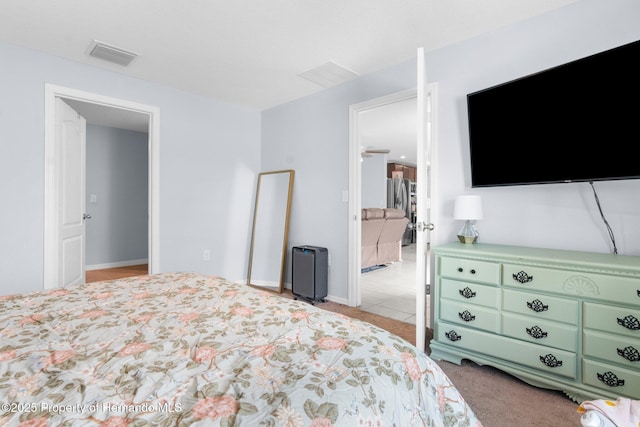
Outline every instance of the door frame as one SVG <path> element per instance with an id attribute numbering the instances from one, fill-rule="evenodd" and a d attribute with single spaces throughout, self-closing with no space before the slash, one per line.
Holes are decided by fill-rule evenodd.
<path id="1" fill-rule="evenodd" d="M 66 87 L 45 83 L 44 118 L 45 137 L 44 192 L 44 290 L 58 287 L 58 275 L 60 260 L 57 225 L 56 221 L 58 202 L 60 196 L 57 181 L 57 176 L 60 171 L 57 158 L 55 119 L 55 98 L 70 99 L 149 115 L 148 137 L 149 141 L 149 184 L 148 188 L 149 212 L 148 230 L 149 240 L 148 244 L 149 252 L 149 274 L 160 272 L 159 217 L 159 149 L 160 127 L 160 109 L 156 107 Z"/>
<path id="2" fill-rule="evenodd" d="M 381 107 L 395 103 L 417 98 L 417 89 L 410 89 L 355 104 L 349 106 L 349 201 L 348 206 L 349 215 L 348 274 L 348 305 L 354 307 L 361 305 L 361 238 L 361 150 L 358 139 L 360 134 L 359 113 L 371 109 Z"/>

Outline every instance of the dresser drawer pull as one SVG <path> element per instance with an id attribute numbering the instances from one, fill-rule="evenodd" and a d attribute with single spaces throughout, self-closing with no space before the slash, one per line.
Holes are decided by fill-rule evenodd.
<path id="1" fill-rule="evenodd" d="M 628 329 L 633 330 L 640 330 L 640 321 L 635 317 L 631 315 L 627 315 L 624 319 L 617 318 L 617 323 L 622 326 Z"/>
<path id="2" fill-rule="evenodd" d="M 556 357 L 551 354 L 547 354 L 546 356 L 540 356 L 540 361 L 547 366 L 551 368 L 561 367 L 563 363 L 562 361 L 556 359 Z"/>
<path id="3" fill-rule="evenodd" d="M 527 307 L 532 310 L 539 313 L 540 312 L 547 311 L 549 307 L 549 306 L 542 303 L 539 299 L 536 299 L 531 302 L 527 302 Z"/>
<path id="4" fill-rule="evenodd" d="M 465 287 L 464 289 L 459 290 L 460 295 L 468 299 L 472 298 L 476 296 L 476 292 L 472 291 L 469 287 Z"/>
<path id="5" fill-rule="evenodd" d="M 533 276 L 529 276 L 526 272 L 522 271 L 521 271 L 516 274 L 513 274 L 513 279 L 517 281 L 522 284 L 530 282 L 533 280 Z"/>
<path id="6" fill-rule="evenodd" d="M 451 331 L 445 333 L 445 336 L 450 340 L 454 342 L 457 341 L 461 340 L 461 335 L 458 334 L 455 330 L 451 330 Z"/>
<path id="7" fill-rule="evenodd" d="M 623 349 L 618 348 L 617 351 L 618 355 L 619 355 L 627 360 L 632 362 L 636 362 L 640 361 L 640 352 L 632 346 L 629 346 Z"/>
<path id="8" fill-rule="evenodd" d="M 525 328 L 527 333 L 527 334 L 536 339 L 546 338 L 548 335 L 548 333 L 543 331 L 540 327 L 536 326 L 531 327 L 533 328 Z"/>
<path id="9" fill-rule="evenodd" d="M 465 312 L 459 313 L 459 316 L 463 321 L 468 322 L 472 321 L 476 319 L 476 316 L 471 314 L 468 310 L 463 311 Z"/>
<path id="10" fill-rule="evenodd" d="M 607 385 L 607 386 L 612 387 L 624 386 L 625 382 L 626 381 L 622 379 L 618 379 L 618 378 L 613 372 L 609 371 L 603 374 L 599 373 L 597 373 L 597 378 L 602 382 Z"/>

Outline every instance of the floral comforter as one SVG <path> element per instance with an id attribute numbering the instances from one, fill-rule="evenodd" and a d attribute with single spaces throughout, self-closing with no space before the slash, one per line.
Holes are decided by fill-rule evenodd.
<path id="1" fill-rule="evenodd" d="M 481 425 L 451 382 L 433 361 L 402 339 L 372 325 L 293 300 L 214 277 L 183 273 L 164 273 L 0 298 L 0 426 L 157 426 L 332 426 L 477 426 Z"/>

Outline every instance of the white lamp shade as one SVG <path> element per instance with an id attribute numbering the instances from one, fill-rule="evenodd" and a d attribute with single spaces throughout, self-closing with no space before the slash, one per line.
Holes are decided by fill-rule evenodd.
<path id="1" fill-rule="evenodd" d="M 479 220 L 483 219 L 482 203 L 480 195 L 462 195 L 457 197 L 456 196 L 454 207 L 454 219 L 459 220 Z"/>

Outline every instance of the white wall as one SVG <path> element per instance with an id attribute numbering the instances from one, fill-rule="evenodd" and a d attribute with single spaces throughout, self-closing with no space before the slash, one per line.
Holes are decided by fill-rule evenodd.
<path id="1" fill-rule="evenodd" d="M 361 204 L 362 208 L 387 208 L 387 155 L 381 154 L 362 158 L 361 167 Z"/>
<path id="2" fill-rule="evenodd" d="M 48 83 L 158 107 L 160 111 L 160 270 L 165 271 L 196 271 L 224 276 L 232 280 L 246 277 L 247 259 L 254 186 L 260 163 L 260 112 L 210 99 L 33 51 L 0 43 L 0 212 L 0 295 L 43 289 L 44 167 L 44 84 Z M 211 249 L 211 261 L 203 261 L 203 249 Z"/>
<path id="3" fill-rule="evenodd" d="M 302 99 L 263 111 L 262 118 L 262 170 L 294 169 L 296 173 L 292 206 L 289 242 L 290 246 L 308 245 L 326 247 L 331 261 L 328 274 L 328 292 L 330 296 L 347 300 L 348 250 L 348 202 L 343 201 L 343 194 L 349 187 L 348 151 L 349 145 L 349 105 L 358 103 L 385 95 L 410 89 L 415 86 L 415 67 L 397 66 L 356 80 Z M 290 282 L 291 268 L 289 255 L 285 281 Z"/>
<path id="4" fill-rule="evenodd" d="M 436 244 L 454 240 L 460 224 L 452 219 L 453 200 L 457 195 L 471 191 L 466 113 L 466 94 L 502 82 L 629 42 L 640 39 L 640 2 L 633 0 L 582 0 L 566 7 L 518 24 L 427 54 L 427 70 L 430 81 L 438 82 L 438 147 L 436 184 L 438 197 L 433 220 L 437 227 L 434 238 Z M 267 169 L 296 168 L 296 184 L 292 213 L 291 243 L 326 246 L 333 259 L 329 274 L 329 295 L 347 300 L 348 248 L 348 210 L 340 195 L 348 186 L 348 105 L 415 87 L 415 61 L 408 61 L 382 71 L 305 98 L 264 111 L 262 115 L 262 166 Z M 611 247 L 605 227 L 600 219 L 588 184 L 555 184 L 473 190 L 483 196 L 485 219 L 478 224 L 481 242 L 604 252 L 611 252 Z M 640 180 L 596 183 L 604 210 L 616 236 L 619 253 L 640 256 Z"/>

